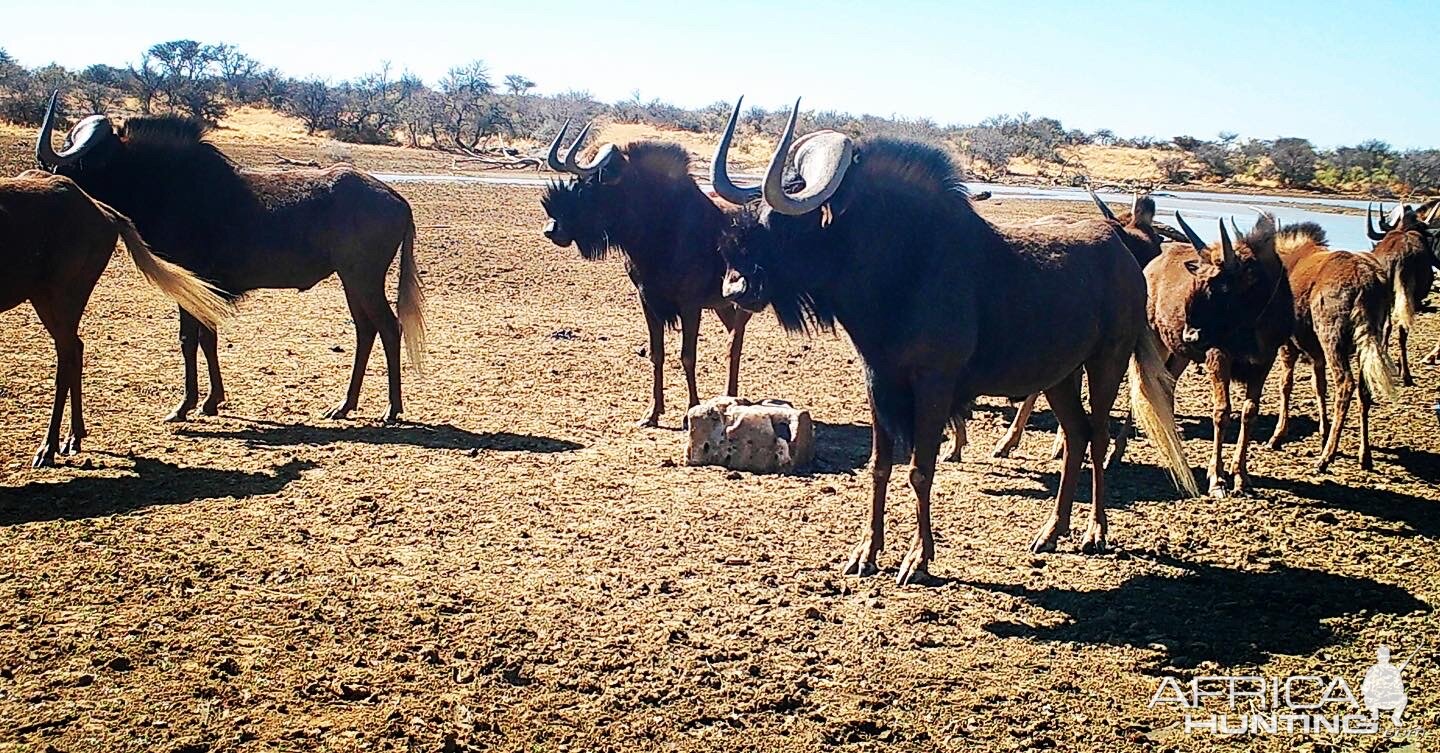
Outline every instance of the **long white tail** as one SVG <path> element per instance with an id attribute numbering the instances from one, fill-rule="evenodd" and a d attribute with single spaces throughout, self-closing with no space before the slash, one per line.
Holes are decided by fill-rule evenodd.
<path id="1" fill-rule="evenodd" d="M 1394 299 L 1390 316 L 1394 323 L 1408 331 L 1414 330 L 1415 304 L 1408 292 L 1401 273 L 1401 265 L 1396 264 L 1392 275 L 1391 286 L 1394 292 Z"/>
<path id="2" fill-rule="evenodd" d="M 141 237 L 130 219 L 107 205 L 96 201 L 97 206 L 114 222 L 136 268 L 149 282 L 212 330 L 222 321 L 234 315 L 235 309 L 232 303 L 224 297 L 224 292 L 180 266 L 156 256 Z"/>
<path id="3" fill-rule="evenodd" d="M 426 327 L 424 312 L 425 295 L 419 277 L 414 253 L 415 227 L 412 221 L 402 242 L 397 307 L 402 335 L 410 361 L 418 369 L 423 370 L 426 347 Z"/>
<path id="4" fill-rule="evenodd" d="M 1129 375 L 1131 410 L 1140 429 L 1155 443 L 1177 488 L 1191 497 L 1199 496 L 1200 492 L 1192 470 L 1185 455 L 1183 444 L 1175 424 L 1173 407 L 1174 403 L 1175 380 L 1166 367 L 1156 335 L 1147 328 L 1140 338 L 1130 362 Z"/>
<path id="5" fill-rule="evenodd" d="M 1385 346 L 1384 333 L 1387 327 L 1387 315 L 1394 311 L 1399 311 L 1403 287 L 1396 276 L 1395 301 L 1393 307 L 1386 302 L 1369 301 L 1363 292 L 1351 310 L 1352 337 L 1360 366 L 1359 377 L 1364 386 L 1372 396 L 1389 400 L 1394 399 L 1396 392 L 1393 377 L 1395 366 Z M 1383 286 L 1377 285 L 1372 289 L 1381 295 L 1386 290 Z"/>

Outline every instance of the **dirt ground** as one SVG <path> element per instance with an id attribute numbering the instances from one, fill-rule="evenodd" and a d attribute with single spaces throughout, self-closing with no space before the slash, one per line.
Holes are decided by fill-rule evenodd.
<path id="1" fill-rule="evenodd" d="M 1069 539 L 1058 554 L 1031 557 L 1025 546 L 1050 509 L 1058 468 L 1048 457 L 1053 419 L 1042 409 L 1014 459 L 987 457 L 1012 408 L 990 399 L 977 412 L 967 461 L 940 469 L 935 495 L 939 588 L 896 588 L 892 576 L 915 525 L 905 471 L 894 474 L 883 575 L 862 581 L 839 574 L 867 508 L 868 417 L 858 361 L 844 336 L 787 337 L 768 313 L 753 320 L 742 373 L 744 395 L 790 399 L 819 421 L 819 460 L 809 475 L 760 476 L 684 466 L 683 383 L 672 337 L 664 429 L 635 428 L 649 397 L 644 327 L 620 259 L 591 263 L 542 239 L 538 191 L 521 187 L 402 185 L 417 214 L 432 345 L 426 372 L 406 371 L 406 424 L 320 419 L 346 386 L 354 337 L 338 284 L 253 294 L 221 336 L 229 401 L 220 416 L 172 426 L 159 420 L 181 396 L 176 312 L 119 258 L 101 281 L 86 316 L 86 451 L 52 470 L 28 470 L 50 401 L 53 351 L 28 306 L 0 315 L 0 751 L 490 750 L 1215 750 L 1433 749 L 1440 737 L 1440 676 L 1433 605 L 1440 597 L 1440 442 L 1432 406 L 1438 370 L 1418 366 L 1419 385 L 1375 412 L 1376 472 L 1359 471 L 1353 435 L 1329 474 L 1312 472 L 1318 447 L 1309 378 L 1297 385 L 1299 440 L 1281 452 L 1253 452 L 1254 498 L 1179 500 L 1143 437 L 1111 476 L 1113 553 L 1083 557 Z M 1174 705 L 1149 705 L 1161 679 L 1234 674 L 1342 676 L 1355 690 L 1381 643 L 1403 662 L 1409 705 L 1399 732 L 1353 738 L 1330 734 L 1221 738 L 1186 732 Z M 1179 414 L 1193 466 L 1203 466 L 1211 424 L 1206 382 L 1194 371 L 1182 379 Z M 723 388 L 725 336 L 712 317 L 701 334 L 700 385 L 707 395 Z M 1084 206 L 990 201 L 980 211 L 1002 222 Z M 383 414 L 384 368 L 377 356 L 369 369 L 360 415 Z M 27 166 L 29 144 L 7 139 L 0 155 L 10 172 Z M 1421 316 L 1415 355 L 1435 345 L 1440 319 Z M 1264 403 L 1263 435 L 1274 425 L 1273 388 Z"/>

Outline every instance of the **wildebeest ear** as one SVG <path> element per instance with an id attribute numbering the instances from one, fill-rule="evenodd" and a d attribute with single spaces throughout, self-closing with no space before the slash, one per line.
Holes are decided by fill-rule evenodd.
<path id="1" fill-rule="evenodd" d="M 1198 275 L 1200 270 L 1201 262 L 1198 260 L 1188 260 L 1183 263 L 1185 268 L 1191 275 Z"/>
<path id="2" fill-rule="evenodd" d="M 600 168 L 597 177 L 602 184 L 611 186 L 619 184 L 623 179 L 628 162 L 624 155 L 617 153 Z"/>

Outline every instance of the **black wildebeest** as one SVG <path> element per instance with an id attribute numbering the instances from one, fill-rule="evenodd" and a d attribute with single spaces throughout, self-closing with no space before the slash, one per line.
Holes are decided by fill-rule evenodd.
<path id="1" fill-rule="evenodd" d="M 568 122 L 551 143 L 547 162 L 553 170 L 574 175 L 574 180 L 552 182 L 541 201 L 550 219 L 543 234 L 558 246 L 567 247 L 573 242 L 585 259 L 602 259 L 612 248 L 623 253 L 629 277 L 636 288 L 649 333 L 649 355 L 653 368 L 652 405 L 641 426 L 656 426 L 664 409 L 665 327 L 679 324 L 682 334 L 681 359 L 687 383 L 690 408 L 699 403 L 695 372 L 697 343 L 702 310 L 711 309 L 731 334 L 727 395 L 737 396 L 739 368 L 745 327 L 751 314 L 726 301 L 720 293 L 726 267 L 719 251 L 719 240 L 728 223 L 725 212 L 702 191 L 689 173 L 689 154 L 678 145 L 644 140 L 622 146 L 603 144 L 588 164 L 577 164 L 576 155 L 591 126 L 583 129 L 561 162 L 559 150 Z"/>
<path id="2" fill-rule="evenodd" d="M 1118 217 L 1092 190 L 1089 195 L 1107 222 L 1112 224 L 1117 236 L 1132 254 L 1142 269 L 1161 253 L 1164 237 L 1154 221 L 1155 203 L 1151 196 L 1135 194 L 1130 210 Z M 1039 394 L 1032 394 L 1021 403 L 1012 422 L 992 452 L 994 457 L 1007 457 L 1019 444 Z M 958 461 L 964 444 L 963 424 L 956 420 L 956 441 L 950 459 Z M 1128 436 L 1123 432 L 1116 437 L 1112 457 L 1122 457 Z M 1063 432 L 1057 433 L 1053 455 L 1058 457 L 1063 448 Z M 1069 222 L 1068 217 L 1043 218 L 1037 222 Z"/>
<path id="3" fill-rule="evenodd" d="M 1367 209 L 1367 236 L 1378 243 L 1372 253 L 1386 270 L 1394 295 L 1394 307 L 1390 319 L 1398 339 L 1400 376 L 1404 386 L 1414 386 L 1408 355 L 1408 334 L 1413 327 L 1416 310 L 1421 309 L 1434 281 L 1434 267 L 1440 264 L 1435 248 L 1438 229 L 1428 224 L 1436 219 L 1440 206 L 1427 203 L 1428 210 L 1423 221 L 1411 208 L 1401 205 L 1387 219 L 1381 206 L 1380 231 L 1375 230 L 1369 206 Z"/>
<path id="4" fill-rule="evenodd" d="M 1223 498 L 1229 487 L 1241 494 L 1249 492 L 1248 451 L 1257 419 L 1263 386 L 1278 353 L 1293 331 L 1293 299 L 1286 273 L 1276 249 L 1274 218 L 1265 214 L 1248 235 L 1238 233 L 1233 243 L 1222 221 L 1219 228 L 1221 245 L 1218 256 L 1176 213 L 1177 221 L 1193 246 L 1167 249 L 1144 269 L 1149 292 L 1148 317 L 1152 328 L 1169 353 L 1166 366 L 1177 378 L 1192 361 L 1203 361 L 1211 381 L 1213 404 L 1213 445 L 1208 474 L 1210 495 Z M 1230 466 L 1233 487 L 1227 485 L 1223 464 L 1224 428 L 1231 410 L 1231 382 L 1243 384 L 1244 394 L 1239 436 Z"/>
<path id="5" fill-rule="evenodd" d="M 896 576 L 901 584 L 925 579 L 935 550 L 928 507 L 944 425 L 980 395 L 1024 396 L 1043 389 L 1066 434 L 1064 462 L 1054 513 L 1032 541 L 1034 551 L 1050 551 L 1068 531 L 1081 457 L 1087 445 L 1094 462 L 1091 518 L 1081 546 L 1088 552 L 1106 547 L 1103 459 L 1109 442 L 1108 414 L 1129 363 L 1136 411 L 1181 487 L 1196 488 L 1170 414 L 1173 384 L 1145 325 L 1145 283 L 1139 267 L 1107 222 L 998 228 L 975 213 L 954 167 L 944 152 L 918 143 L 879 139 L 857 144 L 843 134 L 825 130 L 794 139 L 798 101 L 761 187 L 739 188 L 718 168 L 714 175 L 717 194 L 747 203 L 722 249 L 729 264 L 726 296 L 751 311 L 772 307 L 781 325 L 792 332 L 843 325 L 864 363 L 872 417 L 872 498 L 869 527 L 847 560 L 846 572 L 864 576 L 877 572 L 876 557 L 884 545 L 884 506 L 896 445 L 914 452 L 910 481 L 917 500 L 918 533 Z M 735 123 L 733 116 L 714 159 L 722 165 Z M 1090 379 L 1090 413 L 1082 405 L 1079 374 Z M 793 160 L 797 179 L 786 182 L 783 175 L 787 157 Z"/>
<path id="6" fill-rule="evenodd" d="M 211 326 L 230 314 L 230 304 L 215 290 L 180 267 L 153 255 L 128 218 L 106 205 L 93 200 L 70 179 L 31 169 L 13 179 L 0 179 L 0 263 L 7 272 L 0 280 L 0 312 L 29 300 L 54 342 L 57 355 L 54 401 L 46 435 L 32 462 L 34 468 L 53 464 L 56 453 L 79 453 L 86 432 L 82 409 L 83 344 L 77 329 L 92 291 L 115 250 L 117 237 L 123 238 L 133 263 L 148 281 Z M 71 406 L 71 433 L 62 448 L 58 435 L 67 395 Z"/>
<path id="7" fill-rule="evenodd" d="M 37 161 L 48 170 L 71 178 L 89 193 L 129 216 L 156 252 L 233 295 L 266 288 L 307 289 L 338 272 L 356 329 L 355 358 L 348 391 L 341 404 L 327 413 L 330 418 L 344 418 L 356 407 L 365 368 L 378 331 L 384 349 L 389 375 L 389 421 L 401 414 L 400 350 L 402 333 L 412 362 L 419 365 L 424 351 L 423 294 L 414 255 L 415 228 L 408 203 L 384 183 L 345 164 L 325 169 L 259 170 L 238 167 L 204 139 L 201 123 L 175 116 L 131 118 L 117 131 L 104 115 L 84 117 L 70 132 L 60 153 L 51 146 L 57 99 L 52 96 L 36 146 Z M 183 421 L 198 402 L 197 348 L 203 349 L 209 366 L 210 393 L 200 411 L 214 416 L 225 398 L 218 361 L 217 333 L 181 306 L 180 337 L 185 366 L 185 398 L 166 420 Z M 400 255 L 398 323 L 383 292 L 386 274 L 398 248 Z"/>
<path id="8" fill-rule="evenodd" d="M 1366 470 L 1373 469 L 1369 432 L 1369 412 L 1375 396 L 1390 397 L 1395 393 L 1391 375 L 1393 367 L 1385 348 L 1385 331 L 1396 293 L 1391 288 L 1391 273 L 1377 255 L 1329 250 L 1323 230 L 1309 223 L 1286 228 L 1277 235 L 1277 248 L 1286 267 L 1295 301 L 1295 327 L 1292 339 L 1282 352 L 1281 412 L 1269 446 L 1278 449 L 1288 430 L 1295 360 L 1302 351 L 1312 362 L 1322 448 L 1316 469 L 1323 472 L 1336 457 L 1351 398 L 1358 386 L 1360 400 L 1361 464 Z M 1336 391 L 1333 417 L 1327 417 L 1327 369 L 1333 378 Z M 1357 359 L 1360 367 L 1357 381 L 1351 360 Z"/>

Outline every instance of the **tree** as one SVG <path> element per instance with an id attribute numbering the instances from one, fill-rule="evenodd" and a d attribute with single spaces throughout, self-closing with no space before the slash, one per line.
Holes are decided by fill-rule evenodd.
<path id="1" fill-rule="evenodd" d="M 505 85 L 507 94 L 511 96 L 523 96 L 536 86 L 536 83 L 522 75 L 516 74 L 510 74 L 505 77 Z"/>
<path id="2" fill-rule="evenodd" d="M 76 94 L 90 113 L 99 114 L 106 113 L 122 101 L 127 81 L 127 72 L 123 69 L 101 64 L 88 66 L 76 78 Z"/>
<path id="3" fill-rule="evenodd" d="M 222 85 L 216 69 L 220 57 L 225 51 L 223 46 L 203 45 L 195 40 L 175 40 L 154 45 L 143 54 L 140 67 L 130 69 L 139 86 L 142 111 L 148 112 L 154 100 L 158 100 L 169 108 L 207 122 L 216 122 L 224 113 L 224 106 L 220 98 Z"/>
<path id="4" fill-rule="evenodd" d="M 1430 149 L 1408 151 L 1399 155 L 1395 160 L 1394 172 L 1397 179 L 1404 183 L 1411 193 L 1427 193 L 1440 192 L 1440 150 Z"/>
<path id="5" fill-rule="evenodd" d="M 1290 137 L 1278 139 L 1274 142 L 1269 154 L 1277 176 L 1286 186 L 1308 186 L 1314 179 L 1317 160 L 1317 156 L 1313 147 L 1307 139 Z"/>
<path id="6" fill-rule="evenodd" d="M 313 134 L 317 131 L 334 128 L 337 120 L 339 104 L 334 92 L 327 81 L 313 78 L 307 80 L 290 82 L 285 97 L 286 110 L 302 120 L 306 127 L 307 134 Z"/>

